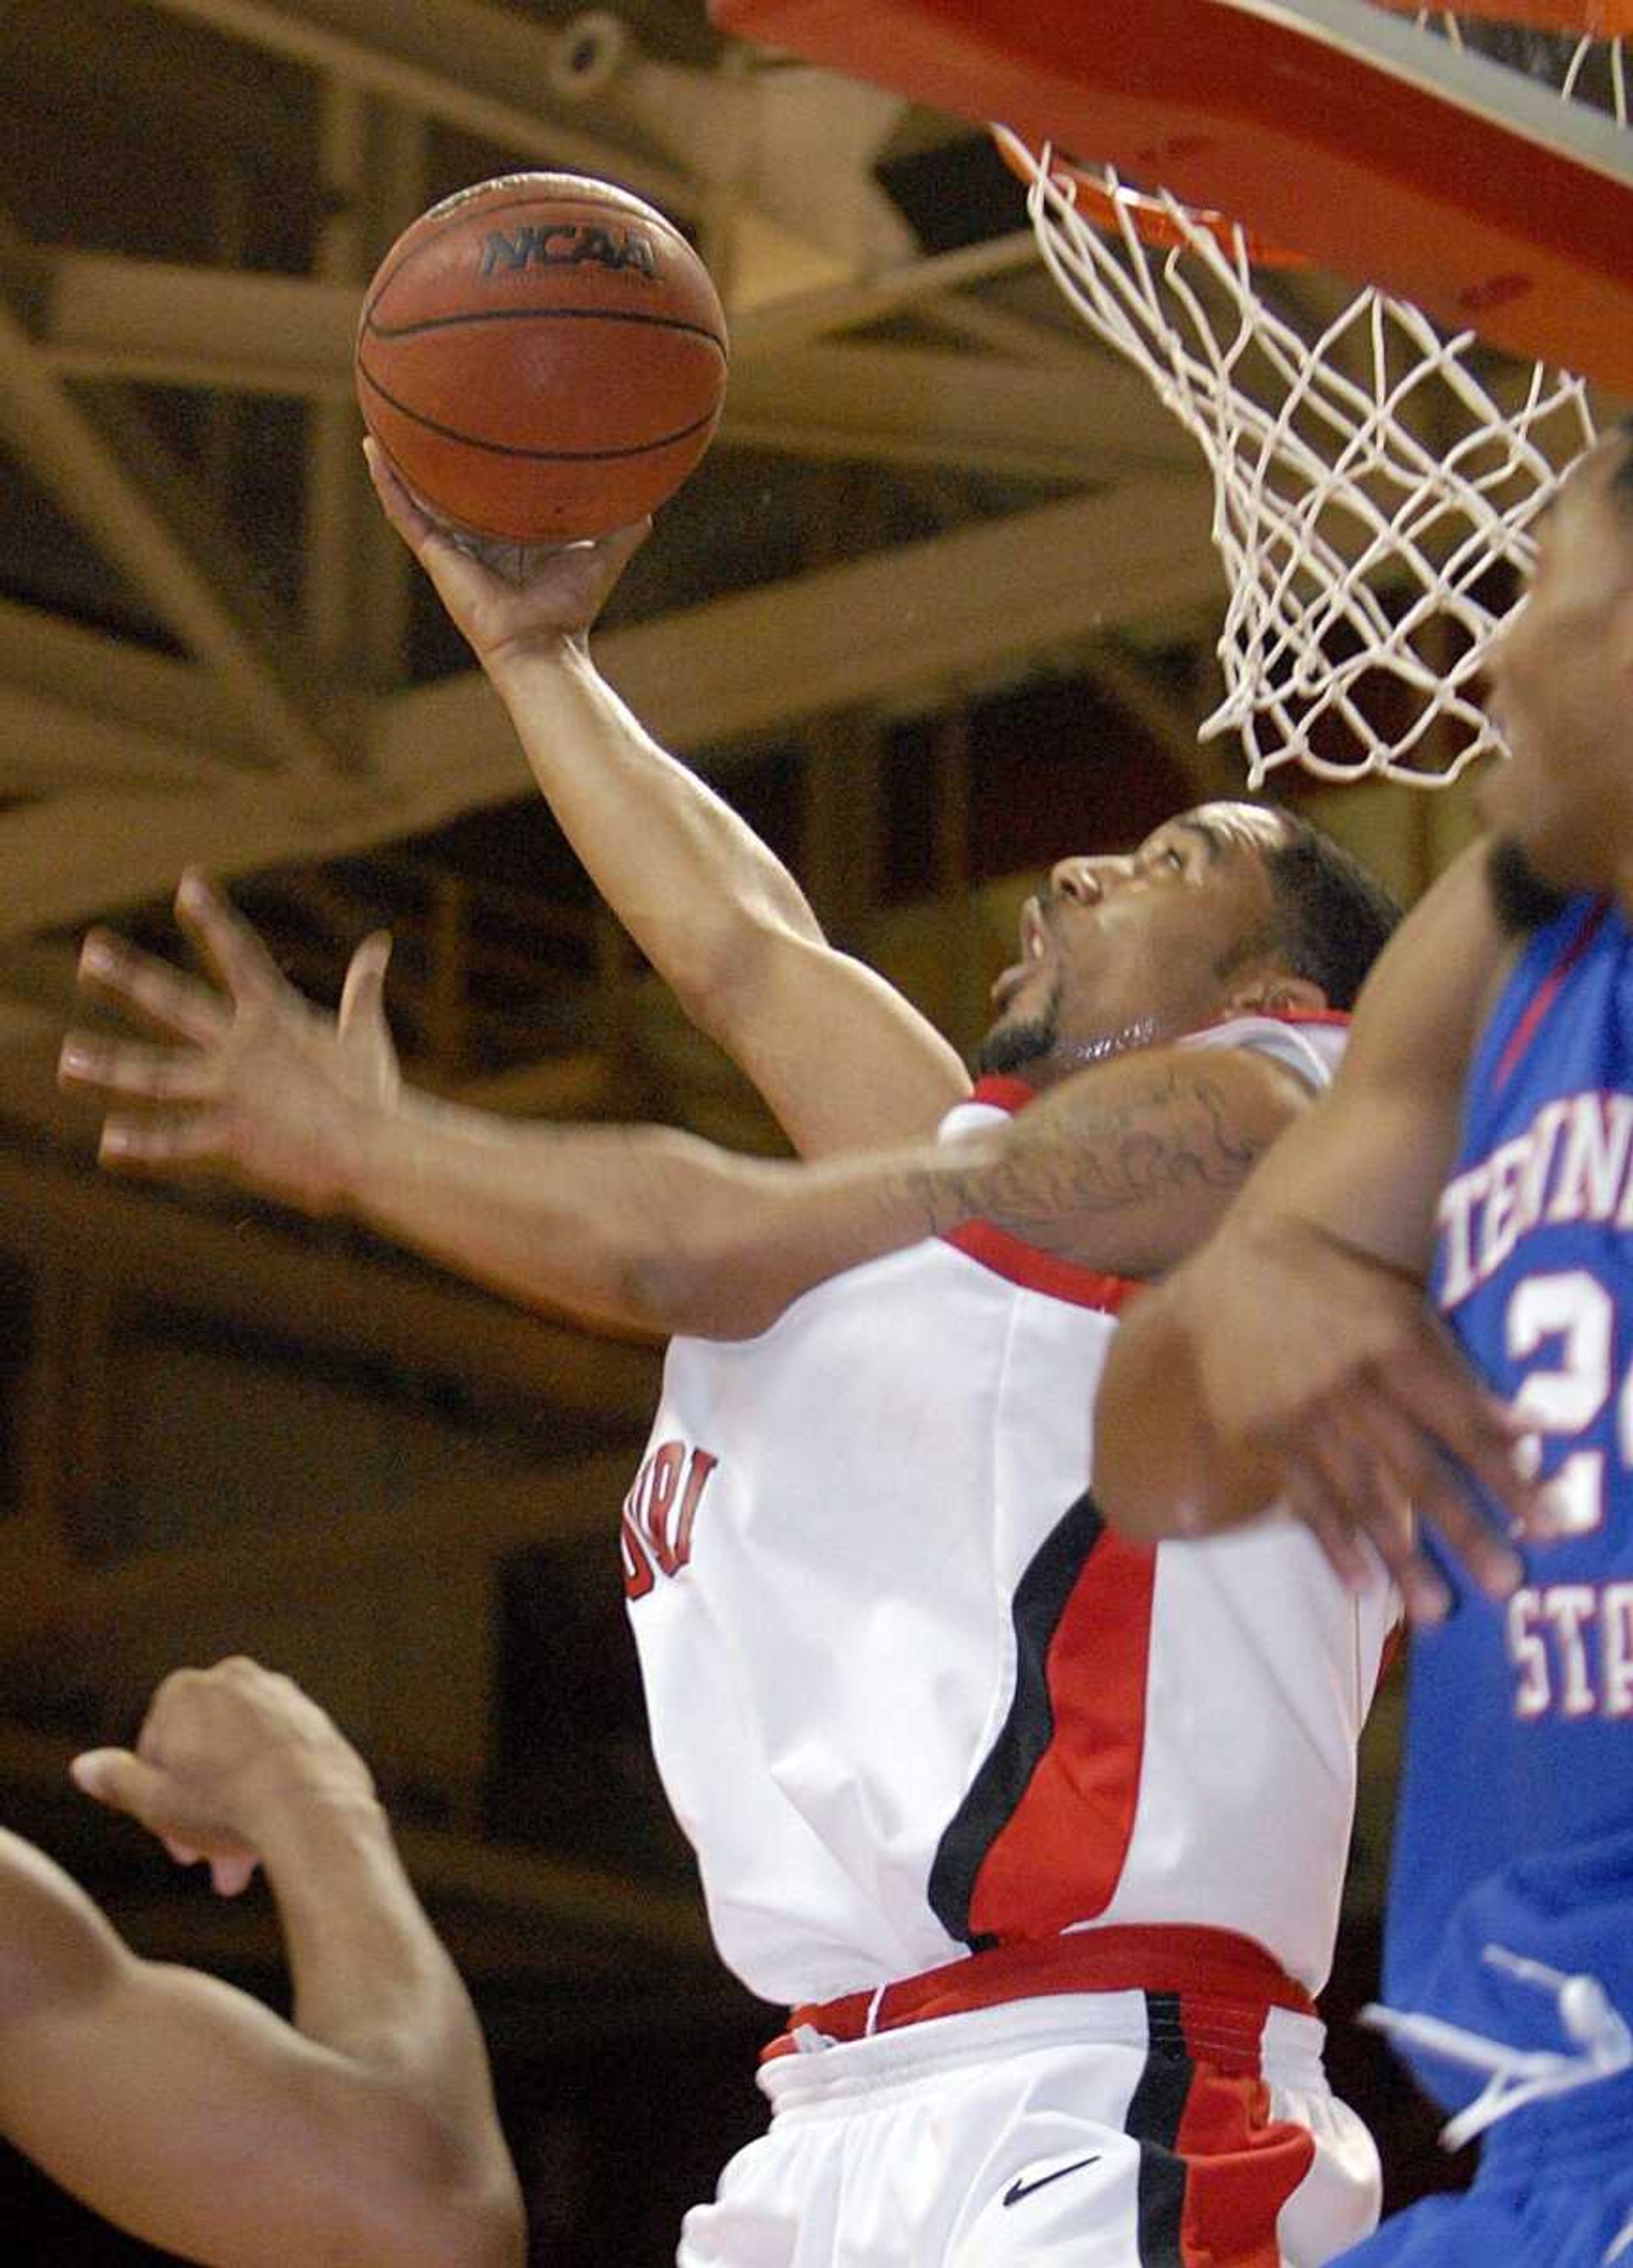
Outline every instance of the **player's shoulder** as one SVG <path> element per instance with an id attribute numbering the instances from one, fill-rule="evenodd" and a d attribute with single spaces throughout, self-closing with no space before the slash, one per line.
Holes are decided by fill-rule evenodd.
<path id="1" fill-rule="evenodd" d="M 1559 990 L 1578 968 L 1625 961 L 1633 947 L 1633 932 L 1615 901 L 1600 893 L 1574 893 L 1558 905 L 1552 916 L 1514 940 L 1509 968 L 1510 984 L 1515 990 Z"/>
<path id="2" fill-rule="evenodd" d="M 1348 1042 L 1351 1018 L 1341 1011 L 1321 1009 L 1284 1012 L 1257 1010 L 1232 1012 L 1184 1037 L 1178 1044 L 1189 1050 L 1232 1050 L 1263 1057 L 1289 1071 L 1312 1091 L 1321 1093 L 1331 1084 Z"/>

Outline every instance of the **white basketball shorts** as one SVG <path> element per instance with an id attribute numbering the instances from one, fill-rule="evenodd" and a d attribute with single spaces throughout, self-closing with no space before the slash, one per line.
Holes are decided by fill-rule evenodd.
<path id="1" fill-rule="evenodd" d="M 1375 2226 L 1381 2191 L 1377 2151 L 1359 2119 L 1329 2091 L 1320 2061 L 1324 2029 L 1317 2019 L 1277 2007 L 1254 2012 L 1254 2036 L 1245 2041 L 1230 2009 L 1165 1992 L 1069 1993 L 989 2007 L 776 2058 L 760 2073 L 773 2113 L 769 2131 L 732 2159 L 713 2201 L 686 2216 L 677 2268 L 1318 2268 Z"/>

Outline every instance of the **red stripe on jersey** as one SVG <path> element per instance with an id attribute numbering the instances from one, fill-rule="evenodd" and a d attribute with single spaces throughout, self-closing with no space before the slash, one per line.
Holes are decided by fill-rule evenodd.
<path id="1" fill-rule="evenodd" d="M 1137 1281 L 1097 1271 L 1038 1249 L 985 1221 L 976 1221 L 950 1233 L 944 1241 L 969 1257 L 1015 1284 L 1072 1304 L 1114 1314 L 1142 1286 Z"/>
<path id="2" fill-rule="evenodd" d="M 966 1100 L 970 1103 L 997 1108 L 1013 1115 L 1024 1108 L 1036 1099 L 1036 1091 L 1026 1082 L 1013 1074 L 983 1074 L 977 1081 Z"/>
<path id="3" fill-rule="evenodd" d="M 1608 912 L 1610 902 L 1603 899 L 1592 909 L 1540 984 L 1511 1035 L 1494 1071 L 1494 1083 L 1499 1089 L 1512 1073 L 1574 967 L 1590 946 Z"/>
<path id="4" fill-rule="evenodd" d="M 1279 2268 L 1282 2257 L 1276 2233 L 1278 2213 L 1305 2178 L 1316 2155 L 1313 2135 L 1300 2124 L 1270 2119 L 1268 2088 L 1261 2077 L 1221 2072 L 1201 2043 L 1192 2058 L 1196 2067 L 1174 2143 L 1186 2171 L 1179 2254 L 1186 2268 L 1213 2268 L 1226 2260 L 1235 2268 Z M 1184 2010 L 1189 2037 L 1189 2007 Z"/>
<path id="5" fill-rule="evenodd" d="M 1085 1560 L 1053 1632 L 1044 1665 L 1051 1721 L 1049 1741 L 1015 1808 L 989 1845 L 977 1874 L 968 1909 L 972 1932 L 998 1939 L 1047 1935 L 1093 1918 L 1109 1904 L 1122 1871 L 1133 1829 L 1142 1764 L 1156 1553 L 1105 1531 Z"/>

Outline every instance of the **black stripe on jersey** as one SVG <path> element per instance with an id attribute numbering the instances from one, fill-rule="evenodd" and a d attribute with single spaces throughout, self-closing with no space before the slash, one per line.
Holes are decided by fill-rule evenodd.
<path id="1" fill-rule="evenodd" d="M 1183 2268 L 1181 2238 L 1187 2168 L 1175 2148 L 1194 2071 L 1185 2047 L 1178 1994 L 1146 1993 L 1149 2045 L 1145 2067 L 1129 2105 L 1125 2129 L 1141 2147 L 1137 2191 L 1137 2257 L 1142 2268 Z"/>
<path id="2" fill-rule="evenodd" d="M 928 1903 L 949 1934 L 979 1950 L 989 1940 L 969 1931 L 970 1906 L 979 1870 L 991 1847 L 1016 1809 L 1053 1736 L 1053 1716 L 1046 1675 L 1049 1650 L 1083 1569 L 1106 1528 L 1089 1491 L 1083 1492 L 1045 1539 L 1020 1579 L 1011 1608 L 1016 1650 L 1016 1686 L 1007 1718 L 939 1843 L 928 1879 Z"/>

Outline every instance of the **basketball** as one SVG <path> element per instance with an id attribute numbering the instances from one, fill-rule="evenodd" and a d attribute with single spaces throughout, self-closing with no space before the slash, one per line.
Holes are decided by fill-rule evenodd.
<path id="1" fill-rule="evenodd" d="M 490 180 L 450 196 L 414 221 L 386 255 L 366 291 L 355 347 L 355 381 L 365 423 L 410 490 L 433 514 L 465 532 L 512 542 L 564 542 L 601 534 L 643 518 L 675 492 L 705 453 L 720 414 L 728 364 L 724 315 L 708 270 L 681 233 L 652 206 L 611 184 L 565 173 L 527 173 Z"/>

